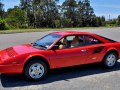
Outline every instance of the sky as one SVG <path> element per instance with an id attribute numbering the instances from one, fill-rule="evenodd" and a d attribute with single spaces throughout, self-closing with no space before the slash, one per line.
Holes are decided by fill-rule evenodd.
<path id="1" fill-rule="evenodd" d="M 90 0 L 91 4 L 91 5 L 94 9 L 95 14 L 98 16 L 105 16 L 107 20 L 108 18 L 109 20 L 109 16 L 110 16 L 110 20 L 111 19 L 119 17 L 117 16 L 120 15 L 120 0 Z M 2 0 L 3 4 L 4 2 L 4 6 L 5 12 L 8 8 L 12 8 L 16 5 L 19 5 L 20 1 L 21 0 Z M 59 4 L 60 4 L 65 0 L 59 0 Z"/>

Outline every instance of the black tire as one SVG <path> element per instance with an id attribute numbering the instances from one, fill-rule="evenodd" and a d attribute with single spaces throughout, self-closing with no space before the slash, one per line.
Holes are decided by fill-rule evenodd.
<path id="1" fill-rule="evenodd" d="M 46 75 L 48 71 L 48 67 L 47 67 L 46 63 L 42 62 L 44 61 L 37 60 L 33 60 L 31 61 L 26 65 L 24 70 L 24 74 L 27 79 L 31 81 L 38 81 L 44 78 Z M 33 67 L 31 66 L 36 64 L 41 64 L 39 65 L 43 66 L 44 69 L 44 73 L 38 78 L 34 78 L 31 76 L 29 72 L 31 67 Z M 34 71 L 35 71 L 35 70 L 34 69 Z"/>
<path id="2" fill-rule="evenodd" d="M 113 68 L 115 66 L 118 59 L 118 57 L 116 53 L 114 52 L 111 52 L 107 53 L 103 59 L 102 63 L 104 67 L 109 68 Z M 111 64 L 109 64 L 107 59 L 111 57 L 109 56 L 112 55 L 114 57 L 113 64 L 109 65 Z"/>

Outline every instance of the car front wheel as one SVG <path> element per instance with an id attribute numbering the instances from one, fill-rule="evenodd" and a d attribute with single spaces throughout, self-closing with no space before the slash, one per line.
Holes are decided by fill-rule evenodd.
<path id="1" fill-rule="evenodd" d="M 24 74 L 26 77 L 27 78 L 30 80 L 35 81 L 37 81 L 43 78 L 44 78 L 47 73 L 48 69 L 47 70 L 47 66 L 43 61 L 37 60 L 33 60 L 35 61 L 30 61 L 26 66 L 24 72 Z"/>
<path id="2" fill-rule="evenodd" d="M 117 57 L 116 53 L 112 52 L 109 53 L 104 57 L 103 62 L 104 66 L 108 68 L 111 68 L 115 66 L 117 61 Z"/>

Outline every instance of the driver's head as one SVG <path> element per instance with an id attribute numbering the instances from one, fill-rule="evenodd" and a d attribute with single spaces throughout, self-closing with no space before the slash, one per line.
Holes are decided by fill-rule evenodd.
<path id="1" fill-rule="evenodd" d="M 62 43 L 66 45 L 68 41 L 67 40 L 65 37 L 62 42 Z"/>
<path id="2" fill-rule="evenodd" d="M 79 42 L 79 40 L 78 36 L 74 36 L 76 37 L 73 39 L 74 44 L 75 43 Z"/>

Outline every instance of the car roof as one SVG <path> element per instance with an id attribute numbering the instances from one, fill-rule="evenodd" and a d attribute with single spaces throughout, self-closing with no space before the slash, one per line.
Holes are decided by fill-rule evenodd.
<path id="1" fill-rule="evenodd" d="M 105 43 L 109 42 L 107 43 L 111 42 L 111 41 L 100 36 L 96 34 L 88 32 L 84 32 L 76 31 L 60 31 L 56 32 L 53 32 L 53 34 L 58 34 L 63 36 L 76 35 L 89 35 L 98 39 L 103 42 L 107 42 Z"/>
<path id="2" fill-rule="evenodd" d="M 57 32 L 53 32 L 53 34 L 66 35 L 74 35 L 77 34 L 75 35 L 84 34 L 93 34 L 89 32 L 85 32 L 73 31 L 59 31 Z"/>

